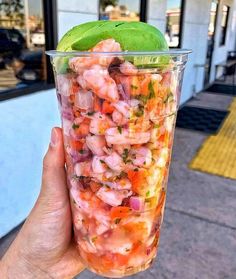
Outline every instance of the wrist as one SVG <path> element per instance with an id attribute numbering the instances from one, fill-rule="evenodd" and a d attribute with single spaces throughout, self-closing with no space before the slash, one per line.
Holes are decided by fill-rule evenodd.
<path id="1" fill-rule="evenodd" d="M 14 252 L 13 254 L 6 254 L 3 258 L 0 263 L 0 278 L 3 279 L 16 279 L 20 278 L 29 279 L 53 279 L 46 272 L 37 267 L 33 265 L 26 259 L 21 255 L 15 251 Z"/>

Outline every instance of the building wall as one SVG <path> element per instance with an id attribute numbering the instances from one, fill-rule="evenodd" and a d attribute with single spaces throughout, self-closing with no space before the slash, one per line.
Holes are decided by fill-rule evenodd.
<path id="1" fill-rule="evenodd" d="M 30 95 L 8 100 L 0 103 L 0 167 L 1 171 L 0 180 L 0 187 L 1 191 L 0 198 L 0 238 L 25 219 L 35 202 L 40 188 L 42 167 L 42 160 L 49 143 L 51 127 L 60 125 L 59 115 L 57 105 L 55 90 L 48 90 Z"/>
<path id="2" fill-rule="evenodd" d="M 85 22 L 90 21 L 97 20 L 99 16 L 99 12 L 98 8 L 99 4 L 99 0 L 91 0 L 87 1 L 79 0 L 73 0 L 69 1 L 65 0 L 58 0 L 58 25 L 59 35 L 58 33 L 59 40 L 63 35 L 63 34 L 74 26 Z"/>
<path id="3" fill-rule="evenodd" d="M 215 65 L 219 64 L 227 59 L 227 52 L 231 50 L 235 50 L 236 34 L 236 1 L 230 0 L 221 0 L 220 3 L 218 11 L 217 24 L 216 32 L 215 37 L 215 43 L 213 57 L 212 61 L 211 82 L 213 82 L 215 78 Z M 222 13 L 223 5 L 227 5 L 230 6 L 230 11 L 228 24 L 226 38 L 226 42 L 224 46 L 220 46 L 221 23 L 222 17 Z M 218 74 L 221 74 L 220 70 Z"/>
<path id="4" fill-rule="evenodd" d="M 162 32 L 164 33 L 166 28 L 166 12 L 167 4 L 166 0 L 150 0 L 148 1 L 147 14 L 147 22 L 152 25 L 156 27 Z"/>
<path id="5" fill-rule="evenodd" d="M 185 3 L 184 20 L 182 32 L 182 48 L 191 49 L 193 53 L 189 55 L 189 60 L 186 67 L 183 85 L 182 92 L 181 103 L 183 103 L 194 95 L 195 92 L 199 92 L 203 87 L 204 75 L 205 70 L 202 66 L 205 64 L 207 49 L 207 43 L 208 27 L 210 18 L 210 14 L 211 0 L 186 0 Z"/>

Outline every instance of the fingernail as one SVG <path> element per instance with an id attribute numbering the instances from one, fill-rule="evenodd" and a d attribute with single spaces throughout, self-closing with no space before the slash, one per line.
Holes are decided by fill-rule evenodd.
<path id="1" fill-rule="evenodd" d="M 58 141 L 58 137 L 57 132 L 55 128 L 53 128 L 51 132 L 51 140 L 50 144 L 53 148 L 54 147 L 56 146 Z"/>

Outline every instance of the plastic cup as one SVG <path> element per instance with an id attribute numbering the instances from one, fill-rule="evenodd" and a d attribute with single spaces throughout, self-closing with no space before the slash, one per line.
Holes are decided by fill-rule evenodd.
<path id="1" fill-rule="evenodd" d="M 165 52 L 129 52 L 107 53 L 79 52 L 66 52 L 48 51 L 54 70 L 58 100 L 62 123 L 66 158 L 66 167 L 71 203 L 75 241 L 81 258 L 87 268 L 96 273 L 108 277 L 121 277 L 137 273 L 146 269 L 150 266 L 157 253 L 161 225 L 163 217 L 168 176 L 177 110 L 180 96 L 183 74 L 189 51 L 180 50 Z"/>

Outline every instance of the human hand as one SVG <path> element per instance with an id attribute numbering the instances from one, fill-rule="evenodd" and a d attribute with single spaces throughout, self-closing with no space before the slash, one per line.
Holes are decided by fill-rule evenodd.
<path id="1" fill-rule="evenodd" d="M 79 257 L 72 239 L 72 220 L 68 192 L 66 183 L 65 162 L 63 147 L 63 143 L 62 132 L 60 128 L 52 129 L 51 142 L 43 163 L 43 171 L 41 191 L 35 205 L 15 240 L 1 261 L 0 276 L 3 279 L 8 278 L 12 279 L 19 278 L 25 279 L 32 278 L 41 278 L 45 279 L 50 278 L 56 278 L 64 279 L 71 278 L 83 270 L 83 266 L 79 259 Z"/>

